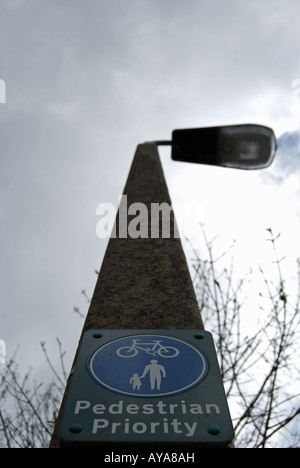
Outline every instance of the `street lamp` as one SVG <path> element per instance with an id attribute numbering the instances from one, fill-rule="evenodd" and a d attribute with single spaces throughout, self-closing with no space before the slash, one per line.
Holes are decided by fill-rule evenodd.
<path id="1" fill-rule="evenodd" d="M 242 125 L 236 125 L 202 128 L 174 130 L 172 134 L 172 159 L 176 161 L 188 162 L 243 169 L 260 169 L 268 167 L 272 162 L 274 158 L 276 149 L 276 141 L 274 133 L 272 129 L 267 127 L 255 124 L 244 124 Z"/>
<path id="2" fill-rule="evenodd" d="M 111 449 L 112 456 L 122 446 L 126 453 L 138 448 L 153 450 L 158 447 L 173 450 L 187 448 L 193 450 L 199 447 L 227 447 L 233 441 L 234 433 L 211 334 L 204 329 L 197 300 L 180 240 L 178 236 L 150 235 L 129 235 L 132 221 L 136 227 L 144 221 L 149 229 L 148 213 L 152 213 L 153 204 L 161 209 L 172 206 L 160 161 L 157 146 L 172 145 L 172 160 L 248 169 L 266 168 L 273 160 L 276 146 L 273 130 L 257 125 L 239 125 L 186 130 L 173 130 L 172 141 L 156 141 L 138 145 L 124 190 L 129 209 L 122 230 L 122 235 L 111 235 L 99 274 L 74 361 L 73 370 L 69 377 L 50 447 L 90 447 Z M 171 208 L 169 212 L 170 233 L 175 231 L 175 219 Z M 122 217 L 121 205 L 115 221 L 117 225 Z M 140 214 L 135 220 L 129 220 L 138 210 Z M 147 214 L 142 216 L 141 204 L 145 207 Z"/>

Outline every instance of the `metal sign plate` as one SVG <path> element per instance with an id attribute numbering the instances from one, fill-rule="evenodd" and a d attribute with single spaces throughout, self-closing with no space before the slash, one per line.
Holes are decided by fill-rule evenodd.
<path id="1" fill-rule="evenodd" d="M 235 438 L 211 334 L 201 330 L 90 330 L 84 334 L 70 386 L 59 428 L 59 436 L 62 446 L 98 446 L 110 443 L 118 444 L 153 445 L 162 443 L 171 445 L 190 446 L 226 446 Z"/>

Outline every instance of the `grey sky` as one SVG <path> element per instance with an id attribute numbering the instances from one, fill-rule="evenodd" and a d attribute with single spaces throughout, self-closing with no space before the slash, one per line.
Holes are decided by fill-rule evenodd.
<path id="1" fill-rule="evenodd" d="M 46 339 L 53 354 L 55 349 L 55 337 L 59 336 L 67 348 L 71 362 L 82 324 L 72 311 L 74 305 L 87 309 L 80 292 L 83 287 L 91 294 L 95 283 L 94 270 L 100 267 L 106 243 L 96 237 L 96 206 L 103 201 L 117 203 L 122 192 L 136 145 L 144 141 L 170 138 L 173 129 L 179 128 L 251 122 L 272 126 L 278 136 L 288 131 L 297 135 L 300 127 L 300 104 L 293 94 L 292 81 L 300 77 L 299 34 L 300 3 L 296 0 L 252 0 L 245 2 L 230 0 L 96 0 L 0 0 L 0 78 L 6 80 L 7 102 L 0 105 L 0 141 L 1 299 L 0 338 L 6 340 L 8 354 L 20 343 L 22 364 L 42 366 L 44 361 L 39 349 L 39 341 Z M 267 202 L 261 215 L 256 215 L 262 195 L 271 205 L 274 192 L 292 208 L 293 230 L 299 229 L 296 208 L 299 192 L 296 184 L 291 192 L 282 173 L 299 181 L 297 144 L 293 146 L 293 158 L 284 151 L 292 142 L 286 139 L 280 150 L 284 155 L 274 168 L 259 174 L 244 174 L 217 168 L 202 168 L 171 163 L 167 149 L 162 151 L 162 159 L 172 199 L 177 202 L 200 200 L 205 221 L 212 231 L 223 232 L 228 237 L 241 236 L 241 245 L 247 245 L 246 229 L 257 226 L 253 239 L 263 238 L 265 226 L 274 219 L 281 228 L 280 216 L 270 209 Z M 232 220 L 232 230 L 222 224 L 226 217 Z M 243 232 L 238 230 L 234 217 L 246 228 Z M 248 206 L 248 214 L 238 200 Z M 286 169 L 284 161 L 288 161 L 290 172 Z M 300 255 L 295 245 L 294 256 Z"/>

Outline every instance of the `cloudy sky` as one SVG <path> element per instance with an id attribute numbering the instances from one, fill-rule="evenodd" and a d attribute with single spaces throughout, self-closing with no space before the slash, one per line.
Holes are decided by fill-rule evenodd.
<path id="1" fill-rule="evenodd" d="M 279 144 L 277 159 L 272 167 L 258 173 L 170 162 L 170 149 L 162 148 L 161 157 L 172 200 L 182 206 L 197 205 L 187 221 L 179 212 L 178 221 L 185 234 L 201 249 L 198 221 L 206 224 L 209 235 L 220 235 L 221 248 L 237 238 L 239 269 L 270 261 L 265 239 L 267 226 L 281 233 L 281 246 L 288 268 L 294 268 L 296 256 L 300 256 L 299 169 L 300 81 L 299 28 L 300 4 L 298 0 L 247 0 L 87 0 L 0 0 L 0 78 L 6 82 L 6 103 L 0 103 L 0 213 L 1 297 L 0 338 L 5 340 L 9 356 L 20 345 L 19 359 L 22 365 L 43 369 L 44 362 L 39 343 L 45 340 L 54 359 L 58 336 L 66 347 L 68 363 L 72 361 L 83 322 L 72 311 L 76 305 L 86 314 L 87 304 L 80 290 L 85 289 L 91 296 L 96 281 L 95 268 L 99 270 L 107 242 L 96 236 L 96 207 L 103 202 L 118 203 L 137 143 L 158 139 L 170 139 L 172 129 L 242 123 L 259 123 L 274 128 Z"/>

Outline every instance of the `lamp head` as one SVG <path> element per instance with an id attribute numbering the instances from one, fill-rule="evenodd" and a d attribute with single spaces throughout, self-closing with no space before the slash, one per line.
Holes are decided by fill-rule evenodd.
<path id="1" fill-rule="evenodd" d="M 273 131 L 271 128 L 255 124 L 246 124 L 242 125 L 237 125 L 192 129 L 174 130 L 172 134 L 172 159 L 178 161 L 190 162 L 242 169 L 261 169 L 269 166 L 272 162 L 274 158 L 276 149 L 276 139 Z"/>

